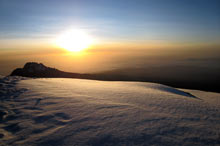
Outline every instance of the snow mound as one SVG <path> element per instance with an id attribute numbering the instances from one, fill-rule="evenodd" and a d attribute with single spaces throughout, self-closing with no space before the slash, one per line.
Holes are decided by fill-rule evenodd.
<path id="1" fill-rule="evenodd" d="M 181 95 L 184 96 L 196 98 L 195 96 L 190 93 L 186 92 L 187 91 L 183 91 L 179 89 L 178 89 L 168 86 L 160 84 L 152 83 L 142 83 L 144 84 L 138 83 L 139 84 L 143 86 L 144 87 L 153 89 L 163 92 L 167 92 L 173 94 Z"/>
<path id="2" fill-rule="evenodd" d="M 117 82 L 59 78 L 55 79 L 32 79 L 17 77 L 6 77 L 0 80 L 0 97 L 1 101 L 0 112 L 0 144 L 7 145 L 28 145 L 93 145 L 95 146 L 110 145 L 220 145 L 220 94 L 216 93 L 182 89 L 177 89 L 159 84 L 138 82 Z"/>

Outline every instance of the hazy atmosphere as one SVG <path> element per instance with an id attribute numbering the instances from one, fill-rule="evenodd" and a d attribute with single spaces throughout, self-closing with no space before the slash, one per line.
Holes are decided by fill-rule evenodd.
<path id="1" fill-rule="evenodd" d="M 26 0 L 14 1 L 0 0 L 0 42 L 0 74 L 5 75 L 9 75 L 14 68 L 22 66 L 28 61 L 42 62 L 49 66 L 58 68 L 62 70 L 71 72 L 90 73 L 114 70 L 116 69 L 139 68 L 148 69 L 149 66 L 157 67 L 158 66 L 170 67 L 171 66 L 189 68 L 201 67 L 206 70 L 219 71 L 220 55 L 220 5 L 218 0 L 207 1 L 205 0 L 188 0 L 182 1 L 170 0 L 166 1 L 160 0 L 148 0 L 130 1 L 126 0 L 112 1 L 89 1 L 82 1 L 66 0 L 62 1 L 54 0 L 53 1 L 47 0 L 42 1 Z M 84 32 L 88 35 L 92 41 L 87 48 L 79 52 L 69 51 L 68 48 L 58 44 L 57 38 L 63 34 L 72 30 L 79 30 Z"/>

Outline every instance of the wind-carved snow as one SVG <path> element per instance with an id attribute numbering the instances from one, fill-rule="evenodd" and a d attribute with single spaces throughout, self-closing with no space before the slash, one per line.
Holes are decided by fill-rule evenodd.
<path id="1" fill-rule="evenodd" d="M 118 82 L 72 79 L 31 79 L 15 77 L 7 77 L 0 80 L 0 95 L 1 99 L 0 114 L 0 145 L 92 145 L 188 145 L 220 145 L 220 94 L 193 90 L 177 89 L 159 84 L 138 82 Z"/>

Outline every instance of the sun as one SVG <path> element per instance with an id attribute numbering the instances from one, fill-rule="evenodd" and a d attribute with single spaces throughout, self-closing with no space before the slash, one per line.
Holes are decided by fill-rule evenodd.
<path id="1" fill-rule="evenodd" d="M 70 30 L 65 32 L 59 36 L 56 40 L 56 44 L 60 47 L 72 52 L 78 52 L 88 48 L 91 46 L 93 41 L 91 37 L 86 33 L 82 30 L 78 30 L 74 29 L 75 30 Z"/>

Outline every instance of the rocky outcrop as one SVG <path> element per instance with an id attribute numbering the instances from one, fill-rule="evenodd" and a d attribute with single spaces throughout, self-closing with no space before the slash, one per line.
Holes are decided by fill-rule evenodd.
<path id="1" fill-rule="evenodd" d="M 60 77 L 73 78 L 86 76 L 86 74 L 82 74 L 72 73 L 64 72 L 54 68 L 48 67 L 44 65 L 41 63 L 31 62 L 29 62 L 25 64 L 23 68 L 18 68 L 14 70 L 11 74 L 11 76 L 15 76 L 32 77 Z"/>
<path id="2" fill-rule="evenodd" d="M 23 68 L 18 68 L 13 71 L 10 75 L 11 76 L 19 76 L 26 77 L 43 78 L 78 78 L 87 79 L 104 80 L 113 80 L 111 81 L 118 80 L 125 80 L 127 79 L 126 76 L 111 76 L 103 74 L 87 74 L 73 73 L 61 71 L 57 69 L 45 66 L 44 64 L 40 63 L 33 62 L 29 62 L 25 64 Z"/>

